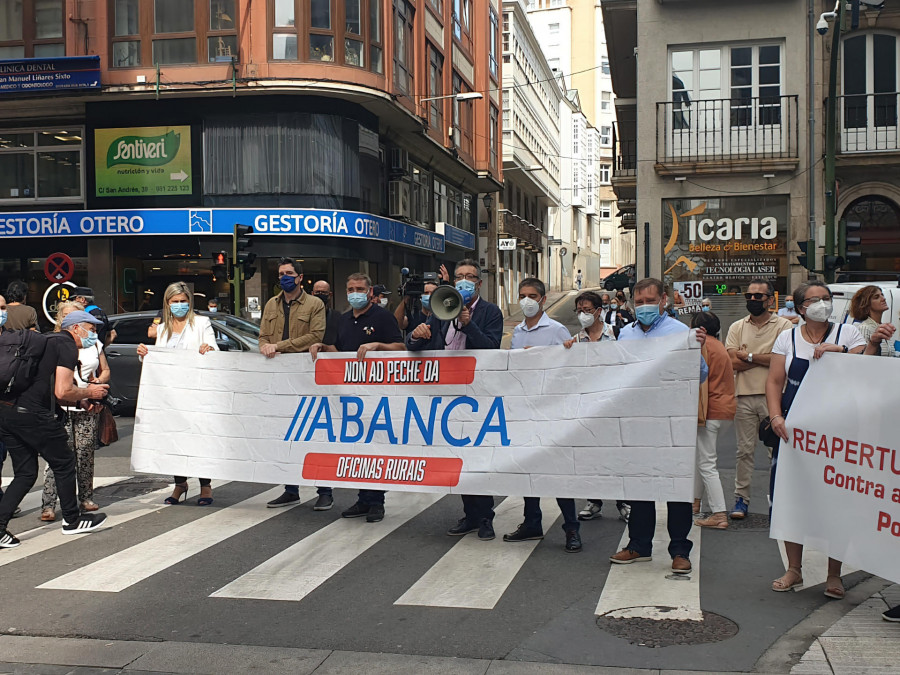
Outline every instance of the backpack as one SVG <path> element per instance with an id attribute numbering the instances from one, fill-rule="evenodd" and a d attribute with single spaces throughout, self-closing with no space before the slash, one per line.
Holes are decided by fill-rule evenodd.
<path id="1" fill-rule="evenodd" d="M 5 397 L 16 396 L 22 393 L 33 383 L 40 360 L 44 353 L 47 342 L 46 336 L 31 330 L 3 330 L 0 334 L 0 396 Z"/>

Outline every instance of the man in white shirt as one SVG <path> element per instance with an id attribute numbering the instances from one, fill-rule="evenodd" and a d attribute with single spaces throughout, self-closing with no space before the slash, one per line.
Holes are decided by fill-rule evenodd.
<path id="1" fill-rule="evenodd" d="M 540 346 L 561 345 L 571 338 L 569 330 L 559 322 L 552 319 L 542 310 L 546 299 L 545 283 L 535 278 L 527 278 L 519 284 L 519 302 L 525 318 L 514 330 L 510 348 L 517 349 Z M 542 513 L 540 507 L 540 499 L 536 497 L 525 497 L 524 514 L 524 521 L 515 532 L 503 536 L 504 542 L 513 542 L 542 539 L 544 535 L 542 528 Z M 565 552 L 578 552 L 582 550 L 575 500 L 570 498 L 556 499 L 564 519 L 563 527 L 566 539 Z"/>

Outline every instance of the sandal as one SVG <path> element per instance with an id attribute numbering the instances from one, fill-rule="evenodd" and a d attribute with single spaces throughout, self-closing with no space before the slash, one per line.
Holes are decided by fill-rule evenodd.
<path id="1" fill-rule="evenodd" d="M 164 500 L 164 503 L 170 505 L 176 505 L 185 498 L 188 491 L 188 484 L 186 483 L 176 483 L 172 495 Z"/>
<path id="2" fill-rule="evenodd" d="M 803 580 L 801 570 L 797 568 L 790 567 L 782 577 L 772 582 L 772 590 L 778 592 L 786 592 L 803 585 Z"/>
<path id="3" fill-rule="evenodd" d="M 824 596 L 834 599 L 844 599 L 845 591 L 842 582 L 841 577 L 837 575 L 828 575 L 826 582 L 826 589 L 824 592 Z M 836 583 L 833 583 L 832 580 L 836 580 Z"/>
<path id="4" fill-rule="evenodd" d="M 208 506 L 212 505 L 213 501 L 211 486 L 201 486 L 201 496 L 198 498 L 197 503 L 198 506 Z M 205 490 L 208 494 L 203 494 Z"/>

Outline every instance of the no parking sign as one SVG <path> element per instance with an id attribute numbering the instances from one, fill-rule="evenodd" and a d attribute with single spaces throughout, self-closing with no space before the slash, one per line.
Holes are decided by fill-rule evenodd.
<path id="1" fill-rule="evenodd" d="M 72 258 L 64 253 L 58 252 L 50 255 L 46 260 L 44 266 L 44 273 L 48 281 L 59 284 L 67 282 L 72 279 L 75 270 Z"/>

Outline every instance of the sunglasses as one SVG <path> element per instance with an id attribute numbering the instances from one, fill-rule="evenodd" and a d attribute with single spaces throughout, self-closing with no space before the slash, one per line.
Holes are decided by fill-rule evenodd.
<path id="1" fill-rule="evenodd" d="M 769 297 L 772 297 L 768 294 L 764 293 L 752 293 L 746 292 L 744 296 L 746 300 L 764 300 Z"/>

